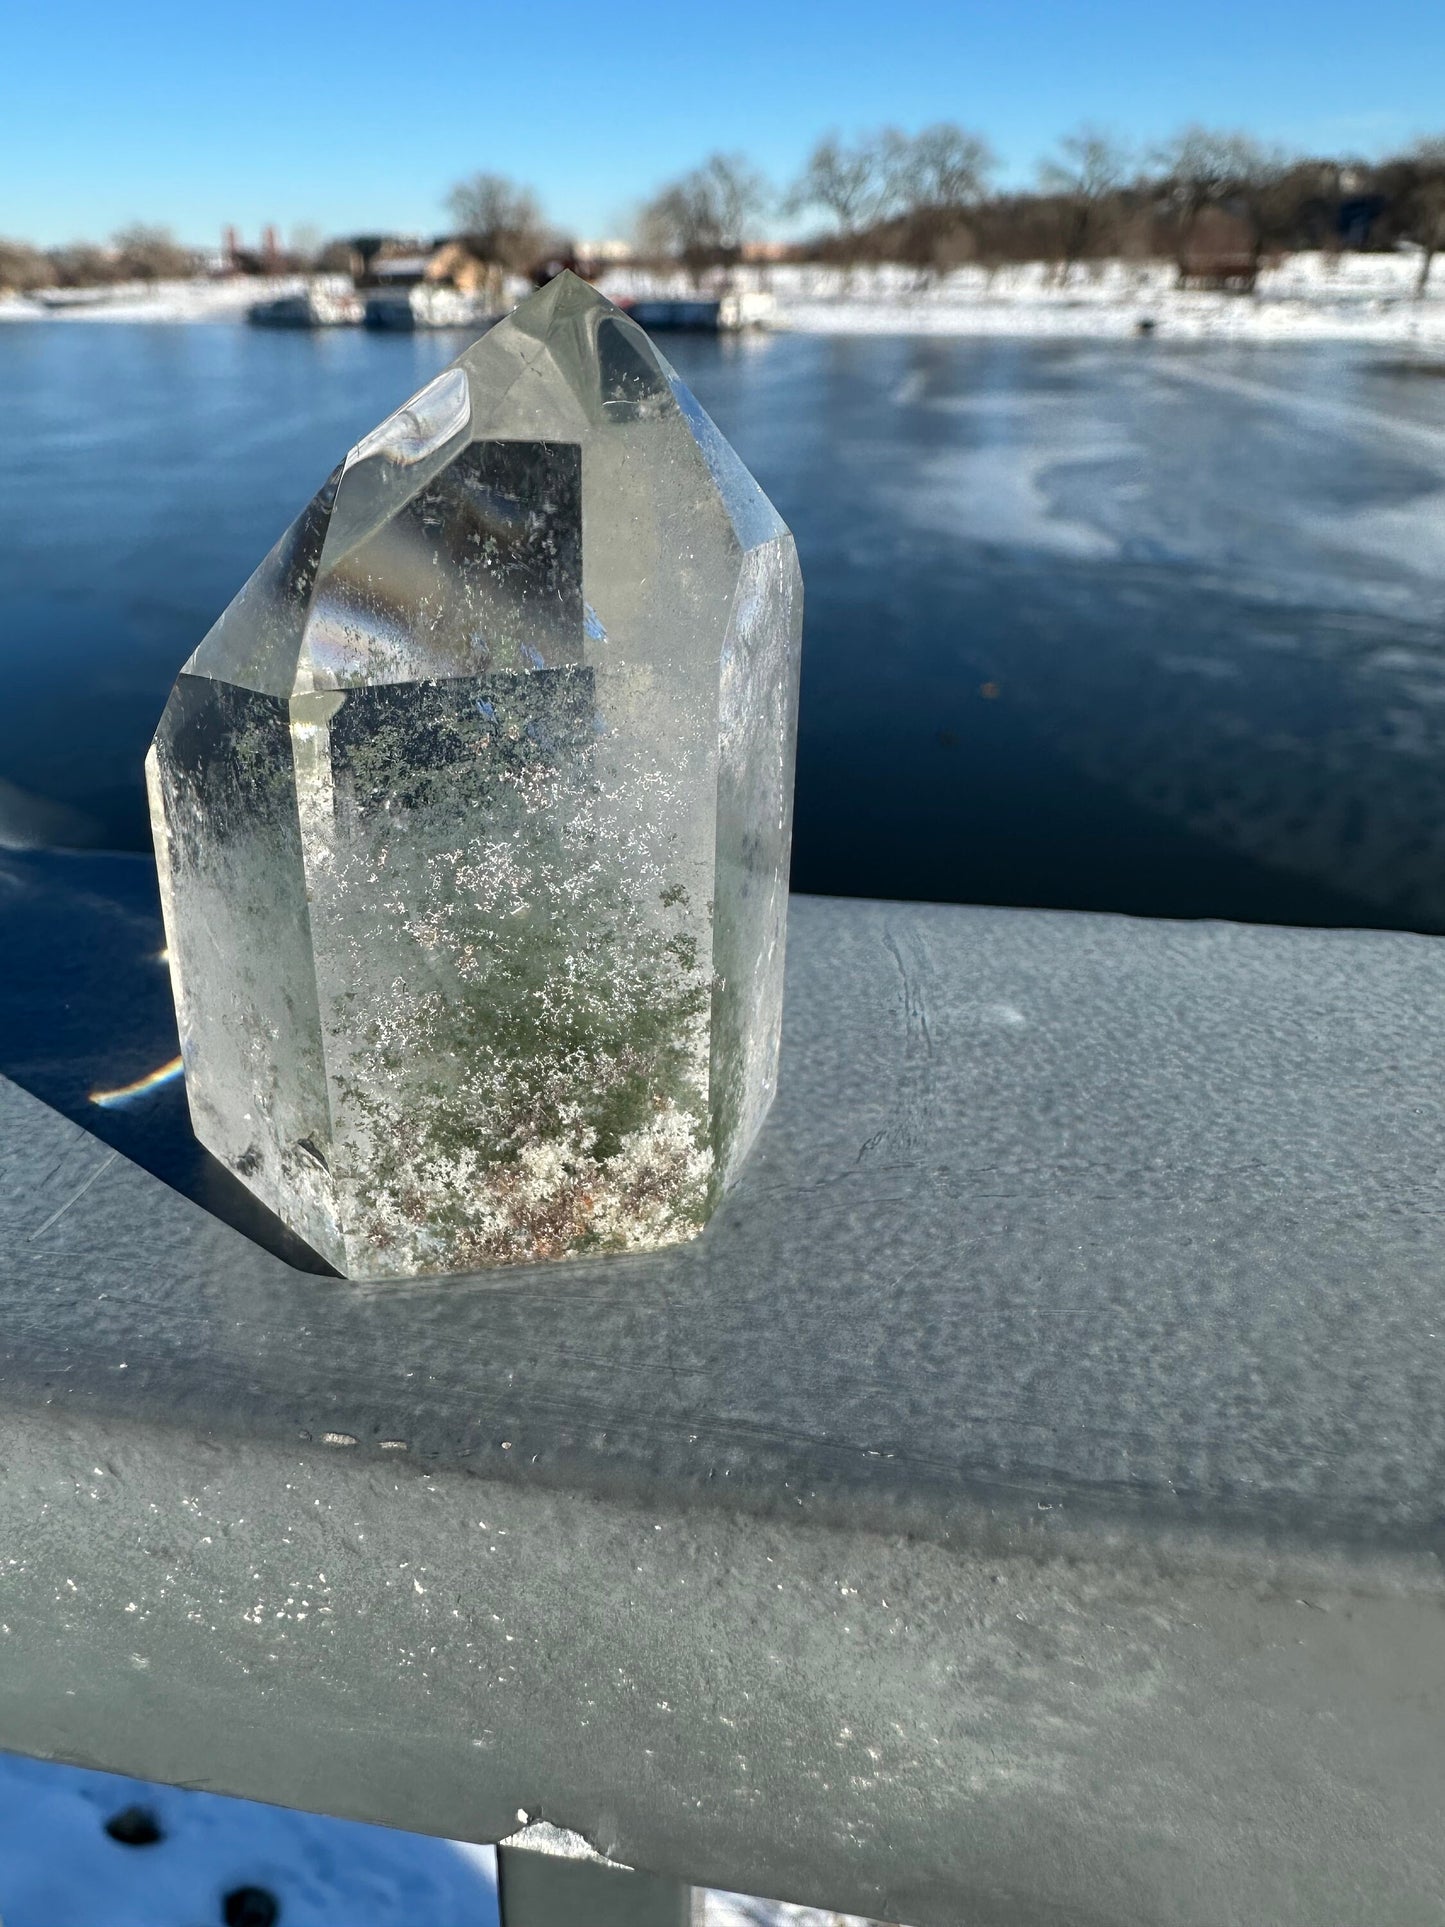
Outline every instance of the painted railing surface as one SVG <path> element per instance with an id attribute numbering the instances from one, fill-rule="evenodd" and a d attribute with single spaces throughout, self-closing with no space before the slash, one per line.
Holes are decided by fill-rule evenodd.
<path id="1" fill-rule="evenodd" d="M 956 1922 L 1434 1919 L 1443 1903 L 1441 1490 L 1445 1488 L 1441 1229 L 1445 1198 L 1445 946 L 1416 938 L 799 898 L 792 909 L 781 1093 L 743 1178 L 701 1240 L 666 1253 L 376 1288 L 303 1273 L 171 1187 L 82 1126 L 33 1094 L 62 1091 L 42 1033 L 7 1019 L 0 1107 L 1 1746 L 470 1840 L 503 1841 L 540 1822 L 662 1881 L 777 1895 L 924 1927 Z M 37 904 L 23 864 L 8 901 L 30 1011 L 107 996 L 125 942 L 153 941 L 133 913 L 111 924 L 95 866 L 69 906 Z"/>

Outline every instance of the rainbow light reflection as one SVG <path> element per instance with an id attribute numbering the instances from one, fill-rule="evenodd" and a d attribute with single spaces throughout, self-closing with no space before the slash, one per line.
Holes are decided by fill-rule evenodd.
<path id="1" fill-rule="evenodd" d="M 163 1086 L 182 1075 L 183 1065 L 181 1057 L 177 1056 L 159 1068 L 123 1086 L 110 1090 L 94 1091 L 89 1094 L 89 1101 L 102 1108 L 116 1107 Z"/>

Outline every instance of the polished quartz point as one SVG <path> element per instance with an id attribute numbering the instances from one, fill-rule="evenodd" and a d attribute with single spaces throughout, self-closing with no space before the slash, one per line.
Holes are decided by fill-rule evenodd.
<path id="1" fill-rule="evenodd" d="M 290 1227 L 347 1276 L 400 1276 L 663 1245 L 695 1235 L 736 1173 L 772 1099 L 778 1058 L 802 589 L 791 535 L 737 457 L 642 331 L 588 286 L 566 273 L 529 299 L 352 450 L 202 641 L 177 678 L 147 762 L 152 814 L 191 1116 L 199 1139 Z"/>

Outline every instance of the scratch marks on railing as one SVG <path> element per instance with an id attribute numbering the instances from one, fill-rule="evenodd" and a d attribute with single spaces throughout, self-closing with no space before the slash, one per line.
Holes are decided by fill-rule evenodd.
<path id="1" fill-rule="evenodd" d="M 933 1056 L 933 1044 L 925 986 L 925 976 L 931 969 L 924 947 L 916 936 L 909 940 L 909 946 L 916 954 L 911 967 L 906 962 L 892 932 L 885 932 L 884 942 L 898 969 L 901 981 L 905 1026 L 905 1062 Z"/>
<path id="2" fill-rule="evenodd" d="M 900 981 L 903 1028 L 902 1048 L 894 1092 L 893 1114 L 886 1125 L 866 1140 L 859 1150 L 857 1164 L 910 1161 L 927 1137 L 929 1116 L 934 1092 L 935 1046 L 932 1022 L 934 971 L 926 946 L 917 932 L 910 932 L 900 941 L 891 929 L 884 930 L 883 942 L 897 969 Z"/>
<path id="3" fill-rule="evenodd" d="M 31 1233 L 27 1242 L 34 1242 L 57 1223 L 119 1158 L 120 1153 L 112 1149 L 107 1156 L 100 1162 L 65 1201 Z"/>

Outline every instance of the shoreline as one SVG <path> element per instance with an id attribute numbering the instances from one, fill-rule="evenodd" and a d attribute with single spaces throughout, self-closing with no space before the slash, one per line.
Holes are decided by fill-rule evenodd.
<path id="1" fill-rule="evenodd" d="M 1418 264 L 1409 255 L 1299 255 L 1262 273 L 1256 294 L 1243 295 L 1176 289 L 1169 264 L 1091 263 L 1066 286 L 1046 263 L 1028 263 L 994 271 L 966 267 L 923 287 L 914 271 L 883 266 L 846 275 L 838 269 L 796 266 L 741 270 L 735 284 L 772 294 L 776 305 L 773 329 L 792 333 L 995 338 L 1118 339 L 1148 333 L 1159 339 L 1245 342 L 1351 342 L 1445 352 L 1445 266 L 1423 300 L 1412 294 Z M 224 281 L 195 280 L 97 291 L 77 291 L 74 302 L 52 307 L 26 296 L 0 297 L 0 322 L 193 324 L 242 321 L 251 304 L 304 289 L 304 276 Z M 601 289 L 612 296 L 679 295 L 692 291 L 684 276 L 614 272 L 602 278 Z"/>

